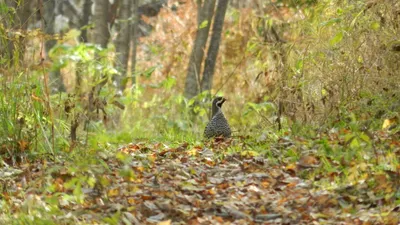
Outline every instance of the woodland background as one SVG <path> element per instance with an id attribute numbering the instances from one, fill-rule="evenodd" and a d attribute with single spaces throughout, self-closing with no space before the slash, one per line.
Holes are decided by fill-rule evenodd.
<path id="1" fill-rule="evenodd" d="M 10 224 L 88 224 L 101 223 L 116 224 L 171 223 L 184 224 L 308 223 L 399 224 L 400 128 L 399 123 L 400 101 L 400 2 L 393 0 L 351 1 L 315 0 L 180 0 L 40 0 L 36 1 L 0 0 L 0 139 L 1 169 L 0 222 Z M 231 140 L 204 141 L 202 135 L 209 118 L 210 100 L 217 95 L 227 97 L 223 110 L 234 132 Z M 239 168 L 244 180 L 237 182 L 227 168 Z M 233 194 L 237 202 L 228 197 Z"/>

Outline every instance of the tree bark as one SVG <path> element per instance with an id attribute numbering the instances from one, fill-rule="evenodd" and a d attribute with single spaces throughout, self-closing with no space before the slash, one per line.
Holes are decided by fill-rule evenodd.
<path id="1" fill-rule="evenodd" d="M 136 72 L 137 52 L 138 32 L 139 32 L 138 28 L 139 22 L 139 10 L 138 12 L 139 4 L 139 0 L 133 0 L 132 7 L 133 18 L 132 23 L 132 32 L 131 39 L 132 43 L 131 56 L 131 67 L 132 81 L 132 85 L 135 85 L 136 83 L 136 77 L 135 72 Z"/>
<path id="2" fill-rule="evenodd" d="M 109 15 L 109 0 L 96 0 L 95 4 L 95 8 L 93 18 L 93 23 L 95 24 L 93 36 L 94 36 L 94 42 L 95 44 L 99 44 L 102 48 L 106 48 L 110 35 L 108 27 Z"/>
<path id="3" fill-rule="evenodd" d="M 219 49 L 223 27 L 225 15 L 226 13 L 229 0 L 218 0 L 217 8 L 215 17 L 212 31 L 212 35 L 206 58 L 203 76 L 201 84 L 201 90 L 203 91 L 207 90 L 211 90 L 216 61 Z"/>
<path id="4" fill-rule="evenodd" d="M 84 0 L 83 7 L 80 18 L 80 22 L 79 26 L 81 30 L 80 39 L 81 42 L 85 43 L 89 42 L 87 33 L 88 29 L 86 26 L 89 24 L 89 19 L 91 15 L 92 0 Z M 83 77 L 82 71 L 84 66 L 83 66 L 81 62 L 78 62 L 75 81 L 76 81 L 75 88 L 75 93 L 79 93 L 81 92 L 82 82 L 82 75 Z"/>
<path id="5" fill-rule="evenodd" d="M 189 99 L 199 94 L 200 79 L 199 78 L 200 74 L 201 66 L 204 56 L 204 51 L 208 38 L 211 22 L 214 14 L 215 4 L 215 0 L 205 0 L 203 6 L 199 5 L 200 9 L 198 12 L 198 28 L 194 44 L 190 58 L 188 68 L 185 84 L 185 88 L 184 93 L 185 97 Z M 197 2 L 200 3 L 200 1 Z"/>
<path id="6" fill-rule="evenodd" d="M 91 14 L 92 0 L 84 0 L 83 8 L 80 21 L 80 28 L 82 29 L 81 33 L 80 38 L 83 43 L 87 43 L 88 42 L 87 31 L 89 29 L 85 28 L 82 28 L 88 25 L 90 16 Z"/>
<path id="7" fill-rule="evenodd" d="M 106 48 L 107 46 L 110 35 L 108 27 L 109 15 L 109 0 L 97 0 L 95 3 L 95 8 L 93 18 L 93 22 L 95 25 L 93 34 L 94 36 L 94 43 L 99 45 L 103 48 Z M 99 76 L 102 81 L 93 87 L 89 95 L 89 106 L 88 110 L 89 114 L 95 110 L 96 106 L 95 104 L 99 101 L 98 97 L 102 88 L 107 82 L 107 78 L 102 74 L 98 73 L 97 76 Z M 97 56 L 95 61 L 101 61 Z"/>
<path id="8" fill-rule="evenodd" d="M 108 22 L 110 20 L 109 15 L 109 0 L 97 0 L 95 3 L 95 12 L 93 16 L 93 22 L 95 25 L 93 34 L 94 38 L 94 43 L 99 45 L 103 48 L 107 48 L 108 41 L 110 37 Z M 99 75 L 103 81 L 102 81 L 93 88 L 93 96 L 98 96 L 102 87 L 107 83 L 107 79 L 103 75 Z M 98 60 L 100 59 L 95 59 Z"/>
<path id="9" fill-rule="evenodd" d="M 31 13 L 30 2 L 22 0 L 5 0 L 6 7 L 15 9 L 15 11 L 10 11 L 8 15 L 5 15 L 4 24 L 4 29 L 17 30 L 17 29 L 26 30 L 27 29 L 29 17 Z M 23 59 L 25 47 L 24 38 L 21 36 L 11 36 L 12 40 L 5 41 L 8 42 L 3 44 L 6 46 L 0 46 L 0 56 L 6 58 L 9 65 L 8 66 L 15 64 L 21 65 Z M 17 55 L 19 57 L 15 59 L 15 51 L 19 51 Z M 12 13 L 15 12 L 15 14 Z"/>
<path id="10" fill-rule="evenodd" d="M 45 2 L 44 1 L 43 7 L 44 11 L 45 29 L 45 33 L 49 35 L 52 38 L 45 42 L 45 47 L 46 55 L 48 58 L 48 54 L 51 49 L 55 46 L 57 42 L 52 36 L 54 36 L 55 32 L 54 26 L 55 16 L 56 0 L 49 0 Z M 59 68 L 55 70 L 49 72 L 49 83 L 50 89 L 52 93 L 63 92 L 66 90 L 61 75 Z"/>
<path id="11" fill-rule="evenodd" d="M 119 20 L 118 25 L 119 29 L 115 44 L 116 46 L 116 52 L 117 56 L 116 61 L 116 66 L 120 74 L 116 76 L 114 76 L 114 80 L 119 91 L 121 95 L 125 87 L 126 81 L 126 76 L 128 64 L 130 45 L 130 33 L 131 31 L 130 26 L 131 22 L 129 19 L 131 15 L 131 0 L 122 0 L 119 11 Z"/>

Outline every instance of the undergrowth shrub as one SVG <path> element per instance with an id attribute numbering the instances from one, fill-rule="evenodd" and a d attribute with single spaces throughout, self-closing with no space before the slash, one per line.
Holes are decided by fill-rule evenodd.
<path id="1" fill-rule="evenodd" d="M 5 26 L 0 26 L 0 42 L 3 48 L 0 57 L 0 147 L 0 154 L 5 162 L 12 163 L 28 158 L 35 158 L 38 156 L 54 156 L 60 148 L 65 142 L 66 138 L 62 134 L 62 126 L 58 126 L 63 122 L 53 116 L 51 108 L 51 102 L 47 88 L 44 73 L 46 66 L 39 60 L 25 60 L 25 44 L 31 42 L 36 32 L 24 31 L 17 32 L 9 27 Z M 2 7 L 3 12 L 2 19 L 6 18 L 10 24 L 13 19 L 13 10 Z"/>
<path id="2" fill-rule="evenodd" d="M 314 8 L 303 11 L 306 18 L 293 26 L 298 29 L 297 41 L 288 52 L 288 68 L 290 68 L 281 79 L 286 80 L 286 84 L 293 84 L 281 88 L 292 91 L 285 95 L 284 101 L 294 103 L 294 106 L 286 109 L 296 115 L 295 119 L 319 124 L 328 121 L 335 121 L 346 120 L 350 112 L 354 113 L 358 119 L 364 119 L 372 118 L 381 110 L 388 112 L 391 105 L 398 101 L 400 83 L 394 74 L 398 69 L 399 54 L 391 51 L 391 43 L 398 38 L 400 17 L 398 16 L 399 4 L 393 5 L 391 1 L 371 5 L 365 2 L 351 3 L 345 1 L 332 4 L 328 1 L 324 1 Z"/>
<path id="3" fill-rule="evenodd" d="M 225 58 L 230 59 L 231 62 L 225 64 L 225 78 L 230 81 L 223 80 L 224 90 L 235 90 L 229 94 L 246 92 L 244 99 L 237 102 L 251 101 L 259 105 L 266 101 L 272 101 L 278 109 L 282 109 L 283 116 L 288 120 L 287 127 L 298 124 L 312 124 L 316 126 L 330 126 L 338 122 L 347 120 L 349 114 L 354 113 L 357 120 L 363 120 L 374 128 L 382 124 L 384 118 L 394 112 L 399 99 L 400 81 L 396 75 L 400 54 L 392 49 L 398 41 L 400 4 L 389 0 L 378 3 L 374 2 L 365 2 L 331 1 L 327 0 L 312 3 L 312 7 L 288 8 L 283 4 L 277 9 L 271 10 L 267 7 L 262 11 L 234 11 L 229 15 L 226 38 L 227 47 L 222 49 Z M 240 30 L 229 27 L 240 24 Z M 290 15 L 291 20 L 284 20 L 286 14 Z M 222 85 L 218 78 L 215 86 Z M 251 34 L 252 38 L 246 38 L 245 34 Z"/>

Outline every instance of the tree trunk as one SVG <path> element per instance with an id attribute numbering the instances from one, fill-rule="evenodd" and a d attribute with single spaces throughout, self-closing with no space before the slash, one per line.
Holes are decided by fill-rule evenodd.
<path id="1" fill-rule="evenodd" d="M 139 12 L 138 10 L 139 0 L 133 0 L 132 9 L 133 16 L 132 27 L 132 32 L 131 39 L 132 43 L 131 56 L 131 67 L 132 81 L 132 85 L 135 85 L 136 83 L 136 78 L 135 71 L 136 73 L 137 49 L 138 35 L 139 29 L 138 31 L 139 19 Z"/>
<path id="2" fill-rule="evenodd" d="M 88 28 L 86 27 L 89 23 L 89 19 L 91 15 L 92 0 L 84 0 L 83 9 L 81 13 L 79 26 L 81 29 L 80 41 L 84 43 L 88 43 L 88 36 L 87 34 Z M 82 75 L 83 66 L 81 62 L 78 62 L 77 68 L 76 75 L 75 93 L 79 93 L 83 90 L 81 90 L 82 84 L 82 79 L 83 73 Z"/>
<path id="3" fill-rule="evenodd" d="M 204 10 L 203 6 L 204 8 L 203 0 L 197 0 L 196 3 L 198 7 L 197 10 L 197 21 L 198 25 L 202 23 L 200 22 L 205 18 L 202 18 L 203 15 L 202 14 L 203 8 Z"/>
<path id="4" fill-rule="evenodd" d="M 213 26 L 212 33 L 211 41 L 208 49 L 207 56 L 205 63 L 204 71 L 201 86 L 202 91 L 207 90 L 211 90 L 216 61 L 219 49 L 221 39 L 221 35 L 223 28 L 224 20 L 227 9 L 227 7 L 229 0 L 218 0 L 217 8 Z"/>
<path id="5" fill-rule="evenodd" d="M 93 18 L 93 23 L 95 24 L 93 36 L 94 36 L 94 40 L 93 40 L 95 44 L 99 44 L 102 48 L 106 48 L 110 35 L 108 27 L 109 15 L 109 0 L 96 0 Z"/>
<path id="6" fill-rule="evenodd" d="M 82 30 L 81 33 L 80 37 L 82 42 L 85 43 L 89 42 L 88 41 L 87 32 L 87 28 L 82 29 L 83 28 L 84 27 L 88 25 L 90 16 L 91 14 L 92 0 L 84 0 L 83 8 L 80 21 L 80 27 Z"/>
<path id="7" fill-rule="evenodd" d="M 130 26 L 131 22 L 129 19 L 131 15 L 131 0 L 122 0 L 119 11 L 119 18 L 118 25 L 119 29 L 115 44 L 116 46 L 116 66 L 120 74 L 116 76 L 114 76 L 114 80 L 117 86 L 118 92 L 122 93 L 125 87 L 126 81 L 126 76 L 129 56 L 130 44 L 130 31 L 131 33 Z"/>
<path id="8" fill-rule="evenodd" d="M 54 26 L 55 16 L 56 0 L 48 0 L 43 4 L 45 25 L 45 33 L 49 35 L 51 38 L 45 42 L 45 48 L 47 58 L 50 50 L 54 47 L 57 42 L 56 40 L 52 38 L 52 37 L 55 33 Z M 49 73 L 49 79 L 50 89 L 52 93 L 63 92 L 65 92 L 65 88 L 61 74 L 59 69 L 55 69 L 57 70 L 51 71 Z"/>
<path id="9" fill-rule="evenodd" d="M 95 25 L 93 34 L 94 38 L 94 43 L 99 45 L 103 48 L 107 48 L 108 41 L 110 36 L 108 22 L 110 20 L 109 15 L 109 0 L 96 0 L 94 9 L 95 7 L 93 18 L 93 22 Z M 93 88 L 93 96 L 98 96 L 99 93 L 102 87 L 106 84 L 107 80 L 107 78 L 102 75 L 99 75 L 103 81 L 102 81 Z M 100 59 L 95 59 L 98 60 Z"/>
<path id="10" fill-rule="evenodd" d="M 45 25 L 45 33 L 51 35 L 49 36 L 53 36 L 54 34 L 54 28 L 55 14 L 55 10 L 56 4 L 55 0 L 48 0 L 43 4 Z M 46 41 L 45 45 L 46 53 L 56 44 L 56 40 L 52 38 L 51 39 Z"/>
<path id="11" fill-rule="evenodd" d="M 15 9 L 15 11 L 10 11 L 9 15 L 5 15 L 6 19 L 3 19 L 5 29 L 9 29 L 13 30 L 20 29 L 25 30 L 27 29 L 29 17 L 31 13 L 30 1 L 19 0 L 5 0 L 6 7 Z M 21 65 L 23 59 L 25 47 L 24 38 L 21 36 L 11 36 L 11 40 L 5 41 L 7 43 L 4 43 L 5 47 L 0 46 L 0 56 L 6 58 L 9 65 L 7 66 L 16 65 Z M 15 51 L 20 51 L 16 55 L 19 57 L 15 58 Z"/>
<path id="12" fill-rule="evenodd" d="M 106 48 L 107 46 L 110 35 L 108 27 L 109 15 L 109 0 L 96 0 L 94 9 L 95 7 L 93 18 L 93 22 L 95 25 L 93 34 L 94 36 L 94 43 L 99 45 L 103 48 Z M 98 97 L 102 88 L 107 82 L 107 78 L 102 74 L 98 73 L 97 75 L 102 81 L 92 88 L 91 92 L 89 94 L 89 104 L 88 113 L 91 114 L 95 110 L 96 106 L 95 104 L 99 101 Z M 101 61 L 97 56 L 95 61 Z M 90 119 L 90 116 L 87 117 Z"/>
<path id="13" fill-rule="evenodd" d="M 208 38 L 210 27 L 214 12 L 215 6 L 215 0 L 205 0 L 203 6 L 199 5 L 198 16 L 198 28 L 197 32 L 196 37 L 192 51 L 189 62 L 187 76 L 186 78 L 184 94 L 186 98 L 191 98 L 199 94 L 200 79 L 199 78 L 200 74 L 201 66 L 204 56 L 204 51 Z M 200 3 L 200 1 L 197 2 Z"/>

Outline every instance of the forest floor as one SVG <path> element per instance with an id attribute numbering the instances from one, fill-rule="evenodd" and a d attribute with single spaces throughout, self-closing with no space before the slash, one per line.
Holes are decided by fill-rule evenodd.
<path id="1" fill-rule="evenodd" d="M 282 138 L 265 150 L 273 153 L 278 160 L 274 161 L 269 157 L 261 156 L 250 150 L 252 146 L 239 139 L 222 140 L 218 139 L 200 146 L 184 143 L 176 147 L 170 147 L 166 144 L 142 142 L 132 143 L 112 152 L 96 152 L 94 159 L 85 158 L 85 154 L 80 155 L 81 159 L 61 162 L 44 160 L 32 163 L 25 163 L 16 168 L 0 171 L 3 187 L 0 220 L 1 224 L 211 224 L 398 224 L 400 220 L 400 212 L 399 167 L 396 171 L 378 172 L 368 161 L 362 162 L 354 160 L 337 162 L 329 158 L 312 152 L 299 157 L 298 162 L 290 162 L 279 156 L 283 150 L 301 148 L 301 146 L 310 146 L 311 141 L 300 138 Z M 390 147 L 392 153 L 398 156 L 400 152 L 400 142 L 386 133 L 379 133 L 379 140 L 385 140 L 384 145 Z M 342 143 L 339 137 L 331 137 L 329 143 Z M 225 151 L 235 145 L 240 151 L 233 152 Z M 331 167 L 331 171 L 325 168 L 328 162 Z M 349 169 L 332 169 L 335 166 Z M 315 147 L 321 143 L 313 141 Z"/>

